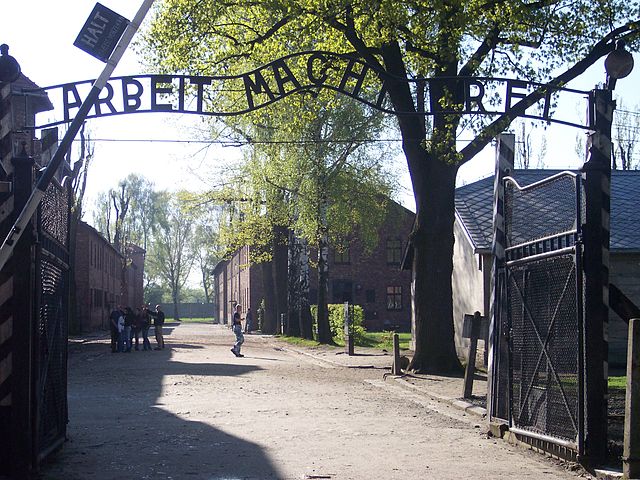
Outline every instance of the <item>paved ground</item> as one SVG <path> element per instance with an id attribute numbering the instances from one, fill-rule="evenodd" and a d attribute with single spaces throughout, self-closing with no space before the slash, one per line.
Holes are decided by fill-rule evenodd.
<path id="1" fill-rule="evenodd" d="M 579 475 L 560 463 L 486 436 L 484 420 L 436 399 L 460 395 L 460 380 L 429 377 L 408 379 L 415 385 L 386 376 L 392 356 L 359 349 L 360 356 L 350 357 L 328 349 L 294 349 L 269 337 L 248 335 L 243 358 L 235 358 L 229 350 L 233 340 L 230 330 L 222 326 L 197 324 L 166 325 L 167 350 L 111 354 L 103 337 L 76 341 L 70 349 L 69 370 L 69 441 L 42 472 L 42 480 L 175 479 L 231 480 L 236 479 L 463 479 L 575 479 Z"/>

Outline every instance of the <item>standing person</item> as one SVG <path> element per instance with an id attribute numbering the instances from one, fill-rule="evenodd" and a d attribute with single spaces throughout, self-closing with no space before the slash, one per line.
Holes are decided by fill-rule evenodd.
<path id="1" fill-rule="evenodd" d="M 127 306 L 125 309 L 124 322 L 124 329 L 125 351 L 130 353 L 132 346 L 132 329 L 134 317 L 134 313 L 131 308 Z"/>
<path id="2" fill-rule="evenodd" d="M 150 317 L 148 309 L 148 305 L 142 305 L 142 311 L 140 317 L 141 330 L 143 339 L 143 351 L 152 350 L 148 337 L 150 326 Z"/>
<path id="3" fill-rule="evenodd" d="M 254 329 L 253 326 L 253 321 L 252 312 L 250 307 L 248 307 L 247 310 L 245 317 L 245 333 L 252 333 L 250 332 Z"/>
<path id="4" fill-rule="evenodd" d="M 231 348 L 231 352 L 237 357 L 244 357 L 244 355 L 240 353 L 241 346 L 244 342 L 244 338 L 242 325 L 241 310 L 241 305 L 237 304 L 235 308 L 236 310 L 233 316 L 232 325 L 232 330 L 236 337 L 236 341 L 233 348 Z"/>
<path id="5" fill-rule="evenodd" d="M 132 325 L 132 339 L 135 339 L 134 348 L 137 352 L 139 349 L 139 341 L 140 335 L 142 328 L 142 313 L 141 308 L 137 307 L 134 315 Z"/>
<path id="6" fill-rule="evenodd" d="M 118 336 L 118 341 L 117 352 L 124 352 L 126 344 L 125 333 L 125 328 L 124 323 L 125 325 L 124 313 L 121 308 L 120 315 L 117 320 Z"/>
<path id="7" fill-rule="evenodd" d="M 109 324 L 111 345 L 111 349 L 112 353 L 116 353 L 118 350 L 118 342 L 119 338 L 118 321 L 119 318 L 122 314 L 120 305 L 114 307 L 109 316 Z"/>
<path id="8" fill-rule="evenodd" d="M 148 312 L 154 319 L 154 324 L 155 336 L 157 344 L 154 350 L 164 349 L 163 326 L 165 319 L 165 315 L 162 310 L 160 305 L 156 305 L 156 312 Z"/>

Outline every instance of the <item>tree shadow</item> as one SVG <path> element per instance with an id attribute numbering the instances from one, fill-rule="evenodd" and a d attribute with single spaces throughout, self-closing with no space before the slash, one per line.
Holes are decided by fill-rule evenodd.
<path id="1" fill-rule="evenodd" d="M 197 402 L 201 411 L 183 411 L 178 403 L 182 395 L 190 395 L 191 389 L 184 376 L 205 377 L 238 377 L 263 369 L 251 364 L 188 363 L 171 360 L 170 350 L 113 354 L 104 338 L 101 343 L 94 342 L 77 345 L 70 349 L 68 390 L 69 408 L 68 442 L 41 467 L 40 480 L 105 480 L 129 478 L 142 479 L 186 479 L 221 480 L 244 479 L 277 479 L 284 478 L 260 446 L 201 421 L 203 417 L 210 419 L 209 408 L 219 408 L 231 414 L 234 405 L 222 405 Z M 200 346 L 180 344 L 180 348 L 204 348 Z M 174 389 L 169 397 L 162 395 L 166 388 Z"/>

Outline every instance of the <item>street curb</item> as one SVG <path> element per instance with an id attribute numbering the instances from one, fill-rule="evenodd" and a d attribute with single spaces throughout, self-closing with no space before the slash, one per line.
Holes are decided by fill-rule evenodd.
<path id="1" fill-rule="evenodd" d="M 450 404 L 454 407 L 467 413 L 482 418 L 486 418 L 486 409 L 477 405 L 475 405 L 467 401 L 456 398 L 453 398 L 427 391 L 416 386 L 408 382 L 401 376 L 391 377 L 405 388 L 418 392 L 427 396 L 434 400 Z"/>
<path id="2" fill-rule="evenodd" d="M 275 347 L 288 352 L 295 353 L 307 356 L 319 361 L 320 361 L 336 366 L 344 368 L 361 369 L 381 369 L 382 367 L 370 364 L 368 365 L 348 365 L 328 359 L 321 357 L 315 355 L 311 353 L 289 347 L 285 347 L 279 345 L 275 346 Z M 384 367 L 384 369 L 389 369 L 392 367 Z"/>

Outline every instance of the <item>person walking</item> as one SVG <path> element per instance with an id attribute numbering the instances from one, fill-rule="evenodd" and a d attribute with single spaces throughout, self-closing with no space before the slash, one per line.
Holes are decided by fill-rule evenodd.
<path id="1" fill-rule="evenodd" d="M 237 357 L 245 357 L 241 352 L 241 346 L 244 342 L 244 338 L 242 325 L 241 310 L 241 305 L 237 304 L 235 308 L 235 312 L 233 316 L 232 325 L 232 330 L 236 337 L 236 341 L 233 348 L 231 348 L 231 352 Z"/>
<path id="2" fill-rule="evenodd" d="M 156 312 L 148 312 L 154 319 L 154 324 L 155 336 L 157 344 L 154 350 L 159 350 L 164 349 L 165 344 L 164 343 L 163 331 L 163 326 L 165 319 L 165 315 L 162 310 L 160 305 L 156 305 Z"/>

